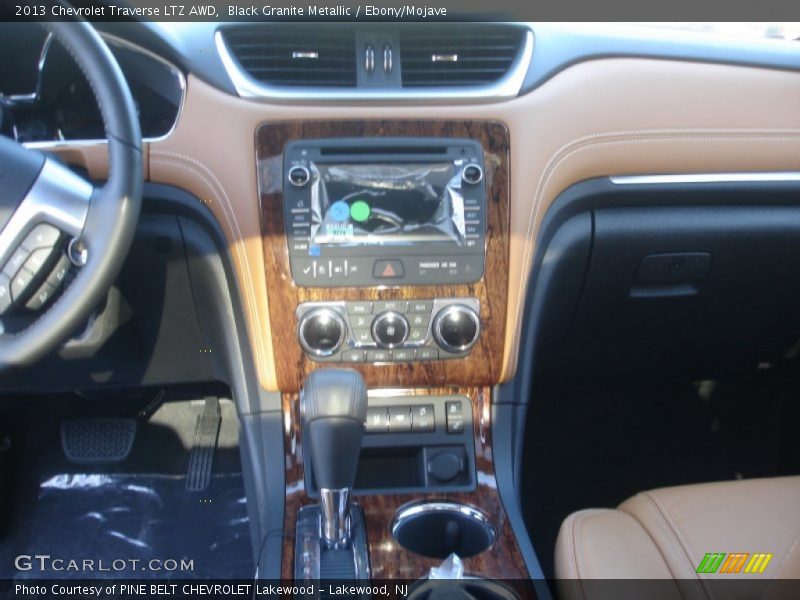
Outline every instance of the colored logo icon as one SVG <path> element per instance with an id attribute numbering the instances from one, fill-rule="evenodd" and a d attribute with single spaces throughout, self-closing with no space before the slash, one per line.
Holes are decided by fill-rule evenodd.
<path id="1" fill-rule="evenodd" d="M 695 571 L 700 574 L 736 574 L 740 573 L 759 574 L 765 571 L 773 556 L 771 553 L 718 553 L 706 553 Z"/>
<path id="2" fill-rule="evenodd" d="M 339 222 L 343 222 L 347 221 L 350 215 L 350 209 L 346 202 L 342 201 L 337 201 L 331 205 L 329 209 L 328 214 L 333 221 Z"/>
<path id="3" fill-rule="evenodd" d="M 367 202 L 362 200 L 358 200 L 350 206 L 350 217 L 355 221 L 360 223 L 366 221 L 370 217 L 371 209 Z"/>

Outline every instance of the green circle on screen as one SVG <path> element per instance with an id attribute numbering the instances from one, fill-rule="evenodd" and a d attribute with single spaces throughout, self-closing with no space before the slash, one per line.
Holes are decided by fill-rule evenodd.
<path id="1" fill-rule="evenodd" d="M 366 202 L 362 200 L 358 200 L 351 205 L 350 210 L 350 215 L 353 220 L 357 222 L 362 222 L 366 221 L 369 217 L 371 212 L 370 206 Z"/>

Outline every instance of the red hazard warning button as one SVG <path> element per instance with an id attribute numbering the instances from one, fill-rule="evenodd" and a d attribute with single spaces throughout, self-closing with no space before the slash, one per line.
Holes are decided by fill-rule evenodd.
<path id="1" fill-rule="evenodd" d="M 381 279 L 395 279 L 404 277 L 404 267 L 402 261 L 398 260 L 377 260 L 374 265 L 373 272 L 373 277 Z"/>

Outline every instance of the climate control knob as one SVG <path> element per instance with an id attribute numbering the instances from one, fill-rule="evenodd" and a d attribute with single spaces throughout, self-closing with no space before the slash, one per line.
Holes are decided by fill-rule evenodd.
<path id="1" fill-rule="evenodd" d="M 442 309 L 436 316 L 433 323 L 433 336 L 437 343 L 446 351 L 456 353 L 465 351 L 472 347 L 478 340 L 480 332 L 480 321 L 476 312 L 469 307 L 459 304 L 453 304 Z"/>
<path id="2" fill-rule="evenodd" d="M 298 339 L 304 350 L 310 354 L 320 357 L 330 356 L 336 352 L 342 344 L 346 335 L 346 327 L 342 318 L 337 312 L 328 308 L 315 308 L 304 315 L 298 327 Z"/>
<path id="3" fill-rule="evenodd" d="M 406 341 L 409 331 L 409 326 L 408 322 L 404 316 L 394 311 L 387 311 L 377 316 L 372 325 L 372 334 L 374 339 L 380 347 L 389 348 L 394 348 L 401 345 Z"/>

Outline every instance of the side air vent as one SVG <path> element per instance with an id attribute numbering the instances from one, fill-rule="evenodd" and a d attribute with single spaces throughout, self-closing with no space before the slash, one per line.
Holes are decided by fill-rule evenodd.
<path id="1" fill-rule="evenodd" d="M 507 74 L 521 51 L 525 34 L 522 28 L 504 25 L 458 26 L 427 26 L 410 26 L 400 31 L 400 49 L 403 87 L 426 87 L 475 86 L 492 84 Z"/>
<path id="2" fill-rule="evenodd" d="M 355 37 L 352 28 L 340 25 L 330 28 L 316 24 L 312 27 L 286 24 L 279 27 L 268 27 L 256 25 L 229 27 L 222 30 L 222 36 L 232 55 L 252 78 L 264 84 L 282 86 L 325 87 L 356 87 L 357 79 Z"/>

